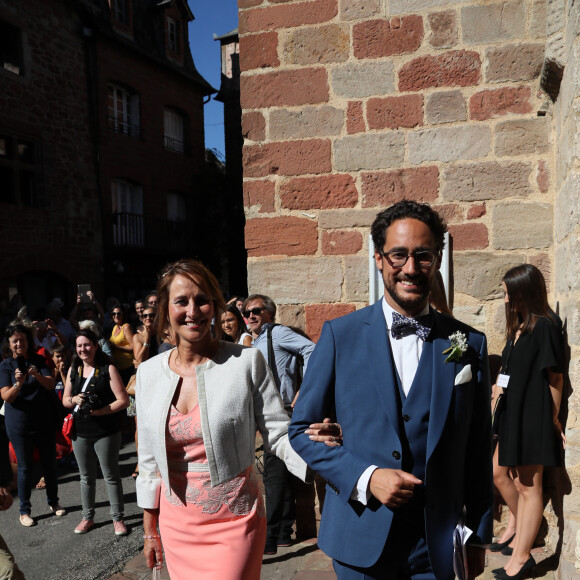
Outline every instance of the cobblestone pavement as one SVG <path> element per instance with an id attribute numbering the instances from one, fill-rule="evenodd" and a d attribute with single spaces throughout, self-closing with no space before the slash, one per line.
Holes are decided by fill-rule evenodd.
<path id="1" fill-rule="evenodd" d="M 276 555 L 264 557 L 261 580 L 336 580 L 330 559 L 317 548 L 315 538 L 290 547 L 280 549 Z M 111 577 L 110 580 L 121 580 L 125 579 L 138 580 L 148 580 L 152 578 L 151 571 L 146 568 L 143 555 L 139 555 L 128 562 L 124 571 Z M 555 575 L 553 571 L 547 569 L 552 563 L 548 559 L 552 555 L 543 548 L 533 549 L 533 556 L 537 563 L 537 578 L 545 578 L 549 580 L 555 580 Z M 492 570 L 503 565 L 508 558 L 496 553 L 487 552 L 486 559 L 486 569 L 480 580 L 494 580 Z M 169 576 L 165 567 L 161 574 L 161 580 L 169 580 Z"/>

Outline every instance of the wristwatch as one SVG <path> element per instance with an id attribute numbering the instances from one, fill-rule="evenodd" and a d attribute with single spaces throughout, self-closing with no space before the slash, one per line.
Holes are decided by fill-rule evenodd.
<path id="1" fill-rule="evenodd" d="M 20 389 L 20 385 L 17 384 L 19 383 L 14 383 L 12 387 L 13 389 L 18 390 Z"/>

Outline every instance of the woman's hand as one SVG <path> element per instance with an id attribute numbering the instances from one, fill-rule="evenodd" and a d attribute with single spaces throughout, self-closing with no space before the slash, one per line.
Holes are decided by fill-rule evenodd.
<path id="1" fill-rule="evenodd" d="M 71 397 L 69 397 L 70 401 L 69 401 L 73 408 L 78 405 L 79 407 L 83 404 L 85 396 L 83 393 L 80 393 L 75 396 Z"/>
<path id="2" fill-rule="evenodd" d="M 305 432 L 312 441 L 323 442 L 328 446 L 334 447 L 341 446 L 343 442 L 342 435 L 342 430 L 340 424 L 331 422 L 331 418 L 325 418 L 322 423 L 317 423 L 311 424 Z"/>
<path id="3" fill-rule="evenodd" d="M 559 435 L 562 440 L 563 448 L 565 451 L 567 443 L 567 439 L 564 432 L 563 427 L 559 419 L 556 419 L 554 424 L 556 429 L 559 434 Z"/>
<path id="4" fill-rule="evenodd" d="M 38 378 L 39 374 L 38 369 L 35 365 L 31 365 L 27 370 L 28 374 L 29 375 L 36 379 Z"/>
<path id="5" fill-rule="evenodd" d="M 143 551 L 145 556 L 147 566 L 151 569 L 156 568 L 160 569 L 163 565 L 163 555 L 160 537 L 145 538 Z"/>
<path id="6" fill-rule="evenodd" d="M 0 487 L 0 512 L 8 509 L 12 506 L 13 500 L 11 492 L 4 487 Z"/>
<path id="7" fill-rule="evenodd" d="M 27 375 L 20 370 L 21 369 L 16 369 L 15 372 L 15 381 L 18 385 L 20 388 L 25 383 L 26 377 Z"/>

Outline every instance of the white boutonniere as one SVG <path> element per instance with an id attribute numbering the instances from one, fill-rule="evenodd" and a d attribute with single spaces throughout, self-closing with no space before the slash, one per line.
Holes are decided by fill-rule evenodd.
<path id="1" fill-rule="evenodd" d="M 448 355 L 444 362 L 446 363 L 448 362 L 459 361 L 462 355 L 466 352 L 468 347 L 467 340 L 465 334 L 460 331 L 458 331 L 449 336 L 449 338 L 451 345 L 448 349 L 444 350 L 442 354 L 448 354 Z"/>

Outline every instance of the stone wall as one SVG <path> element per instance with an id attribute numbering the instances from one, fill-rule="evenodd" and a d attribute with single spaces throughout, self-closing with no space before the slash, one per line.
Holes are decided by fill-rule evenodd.
<path id="1" fill-rule="evenodd" d="M 556 154 L 555 177 L 556 200 L 555 207 L 555 258 L 554 262 L 555 282 L 555 300 L 559 304 L 561 316 L 566 323 L 570 355 L 570 390 L 568 419 L 566 427 L 568 442 L 566 461 L 569 480 L 561 482 L 566 493 L 563 506 L 564 520 L 563 524 L 564 532 L 560 573 L 561 578 L 577 578 L 580 571 L 580 496 L 577 486 L 580 481 L 580 443 L 579 422 L 580 396 L 577 386 L 580 382 L 580 263 L 578 238 L 580 231 L 580 71 L 580 5 L 572 0 L 548 1 L 548 17 L 546 57 L 557 60 L 564 70 L 560 91 L 554 107 L 555 147 Z M 551 530 L 552 542 L 556 539 L 558 529 L 554 526 Z"/>
<path id="2" fill-rule="evenodd" d="M 486 2 L 391 0 L 239 0 L 242 120 L 244 137 L 244 184 L 249 290 L 267 292 L 279 303 L 292 305 L 302 313 L 306 331 L 316 339 L 321 317 L 331 317 L 364 305 L 368 299 L 368 227 L 378 210 L 402 198 L 428 201 L 445 214 L 452 238 L 455 315 L 489 332 L 492 352 L 500 352 L 503 339 L 503 309 L 500 298 L 500 276 L 509 267 L 526 260 L 539 266 L 552 282 L 554 167 L 551 116 L 536 116 L 545 98 L 539 91 L 539 77 L 545 50 L 545 2 L 541 0 Z"/>

